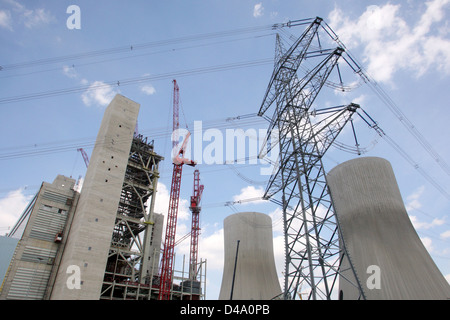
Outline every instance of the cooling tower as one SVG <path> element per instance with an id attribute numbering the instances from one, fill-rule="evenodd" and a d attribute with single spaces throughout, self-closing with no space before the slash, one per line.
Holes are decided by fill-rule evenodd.
<path id="1" fill-rule="evenodd" d="M 371 157 L 367 157 L 348 161 L 332 169 L 327 176 L 327 180 L 335 209 L 340 225 L 342 237 L 364 292 L 366 299 L 372 300 L 379 299 L 450 299 L 450 287 L 445 279 L 431 258 L 418 236 L 408 216 L 390 163 L 384 159 Z M 340 280 L 340 294 L 342 299 L 356 299 L 358 294 L 355 288 L 346 281 Z M 344 273 L 341 277 L 348 275 Z"/>
<path id="2" fill-rule="evenodd" d="M 224 300 L 232 299 L 233 300 L 267 300 L 281 294 L 281 290 L 276 271 L 273 248 L 272 221 L 270 217 L 262 213 L 250 212 L 245 212 L 241 213 L 237 213 L 227 217 L 224 221 L 224 269 L 219 299 Z M 233 296 L 230 295 L 233 288 Z M 239 248 L 237 245 L 239 239 Z"/>

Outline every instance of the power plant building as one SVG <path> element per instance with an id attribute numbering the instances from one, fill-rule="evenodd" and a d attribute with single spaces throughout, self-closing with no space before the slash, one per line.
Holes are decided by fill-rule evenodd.
<path id="1" fill-rule="evenodd" d="M 5 275 L 0 295 L 0 299 L 30 299 L 34 300 L 49 299 L 50 292 L 61 257 L 63 250 L 61 250 L 67 236 L 68 228 L 74 215 L 74 210 L 80 194 L 74 190 L 76 180 L 59 175 L 51 184 L 43 182 L 38 192 L 24 211 L 7 237 L 19 240 L 15 250 L 13 258 Z"/>
<path id="2" fill-rule="evenodd" d="M 0 251 L 4 249 L 12 258 L 6 269 L 0 289 L 0 300 L 81 300 L 158 299 L 160 284 L 160 260 L 163 232 L 164 215 L 154 212 L 160 163 L 164 158 L 155 152 L 153 142 L 135 132 L 140 104 L 117 94 L 105 111 L 81 190 L 74 179 L 59 174 L 52 183 L 44 182 L 9 233 L 7 243 L 0 237 Z M 371 300 L 390 299 L 450 299 L 450 286 L 433 261 L 417 234 L 409 218 L 390 163 L 382 158 L 363 157 L 338 165 L 327 174 L 327 182 L 339 226 L 340 245 L 345 246 L 351 266 L 345 258 L 339 275 L 352 282 L 361 284 L 364 298 Z M 271 217 L 257 212 L 242 212 L 228 216 L 224 221 L 224 266 L 219 300 L 266 300 L 280 298 L 282 293 L 275 265 Z M 204 298 L 206 279 L 206 261 L 201 260 L 197 267 L 196 279 L 189 275 L 190 267 L 174 273 L 170 297 L 174 300 L 196 300 Z M 339 281 L 339 298 L 351 300 L 361 298 L 359 290 L 348 281 Z"/>
<path id="3" fill-rule="evenodd" d="M 369 300 L 377 300 L 450 299 L 450 286 L 430 256 L 416 232 L 409 218 L 396 181 L 393 170 L 389 162 L 382 158 L 370 157 L 365 157 L 348 161 L 337 166 L 328 173 L 327 180 L 340 226 L 341 232 L 340 244 L 345 245 L 349 256 L 363 289 L 365 298 Z M 346 281 L 340 281 L 340 299 L 358 299 L 359 295 L 357 289 Z M 345 272 L 340 276 L 351 277 L 353 273 Z M 348 265 L 341 268 L 349 270 Z"/>
<path id="4" fill-rule="evenodd" d="M 164 159 L 154 151 L 153 142 L 135 132 L 140 105 L 121 95 L 116 95 L 105 111 L 83 184 L 81 192 L 76 191 L 75 180 L 59 175 L 52 184 L 44 183 L 8 236 L 20 239 L 2 285 L 0 299 L 96 300 L 101 299 L 157 299 L 159 290 L 159 263 L 163 229 L 164 215 L 153 212 L 159 176 L 159 163 Z M 172 299 L 182 299 L 192 294 L 192 288 L 187 289 L 175 284 Z M 175 279 L 188 280 L 189 276 L 182 276 Z M 195 295 L 202 296 L 198 289 Z M 206 274 L 201 274 L 206 280 Z"/>

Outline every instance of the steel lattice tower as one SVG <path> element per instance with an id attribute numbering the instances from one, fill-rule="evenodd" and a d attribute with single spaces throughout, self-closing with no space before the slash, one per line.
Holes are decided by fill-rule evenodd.
<path id="1" fill-rule="evenodd" d="M 184 140 L 182 145 L 173 158 L 173 171 L 167 219 L 166 232 L 162 258 L 161 261 L 161 274 L 160 285 L 159 300 L 169 300 L 171 297 L 173 274 L 175 238 L 176 233 L 177 219 L 181 185 L 182 171 L 183 163 L 194 167 L 196 162 L 184 158 L 186 145 L 191 133 L 188 133 Z M 178 142 L 179 116 L 179 88 L 176 80 L 173 80 L 174 85 L 173 102 L 173 130 L 175 138 L 173 142 L 174 149 Z"/>
<path id="2" fill-rule="evenodd" d="M 199 218 L 201 210 L 200 203 L 202 195 L 204 189 L 204 185 L 200 185 L 200 174 L 199 170 L 194 170 L 194 178 L 193 195 L 191 196 L 189 209 L 191 210 L 192 216 L 191 234 L 190 251 L 189 276 L 191 280 L 196 280 L 197 276 L 198 250 L 198 241 L 200 230 Z"/>
<path id="3" fill-rule="evenodd" d="M 265 152 L 270 152 L 275 146 L 279 146 L 279 159 L 267 186 L 264 197 L 281 206 L 283 213 L 285 248 L 284 299 L 297 299 L 300 295 L 300 290 L 307 293 L 309 299 L 331 299 L 333 293 L 337 291 L 337 281 L 341 272 L 341 266 L 344 258 L 353 272 L 354 278 L 349 280 L 359 289 L 361 298 L 365 298 L 363 291 L 350 259 L 346 253 L 345 245 L 339 235 L 340 230 L 328 189 L 322 158 L 359 106 L 354 104 L 311 111 L 310 108 L 333 70 L 339 71 L 337 64 L 345 50 L 340 46 L 325 50 L 320 43 L 319 30 L 324 30 L 332 39 L 335 35 L 320 17 L 312 20 L 299 20 L 296 25 L 308 25 L 304 32 L 289 49 L 285 49 L 278 35 L 274 70 L 258 114 L 270 120 Z M 303 62 L 315 60 L 313 68 L 305 67 Z M 269 119 L 267 113 L 274 104 L 274 115 Z"/>

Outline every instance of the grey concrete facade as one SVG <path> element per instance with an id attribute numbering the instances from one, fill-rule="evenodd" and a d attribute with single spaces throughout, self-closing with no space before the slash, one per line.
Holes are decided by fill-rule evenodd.
<path id="1" fill-rule="evenodd" d="M 409 218 L 397 184 L 393 170 L 389 162 L 384 159 L 372 157 L 365 157 L 348 161 L 337 166 L 328 173 L 327 180 L 345 244 L 357 275 L 363 288 L 366 299 L 372 300 L 385 299 L 450 299 L 450 287 L 442 274 L 435 264 L 417 234 Z M 355 299 L 359 296 L 357 290 L 346 281 L 340 281 L 341 298 L 346 299 Z M 350 276 L 345 273 L 341 276 Z"/>
<path id="2" fill-rule="evenodd" d="M 61 263 L 50 299 L 66 299 L 70 300 L 83 299 L 93 300 L 99 299 L 113 230 L 131 145 L 139 111 L 141 105 L 117 94 L 105 111 L 96 142 L 85 177 L 81 194 Z M 81 285 L 80 290 L 67 287 L 67 281 L 72 274 L 69 272 L 72 265 L 80 269 Z"/>
<path id="3" fill-rule="evenodd" d="M 241 212 L 227 217 L 224 221 L 224 268 L 220 293 L 219 300 L 227 300 L 231 298 L 235 300 L 269 300 L 281 294 L 281 289 L 276 270 L 273 247 L 272 220 L 268 215 L 262 213 L 252 212 Z M 239 247 L 234 282 L 233 277 L 235 267 L 237 243 L 239 239 Z M 233 296 L 230 295 L 233 286 Z"/>
<path id="4" fill-rule="evenodd" d="M 0 299 L 27 300 L 37 300 L 48 299 L 59 264 L 68 232 L 67 227 L 72 219 L 79 194 L 74 190 L 75 180 L 60 175 L 51 183 L 43 182 L 40 189 L 9 234 L 8 237 L 20 240 L 17 246 L 5 277 L 0 295 Z"/>

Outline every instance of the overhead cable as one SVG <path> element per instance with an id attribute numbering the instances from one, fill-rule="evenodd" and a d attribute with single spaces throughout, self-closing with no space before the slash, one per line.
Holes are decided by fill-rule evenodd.
<path id="1" fill-rule="evenodd" d="M 370 87 L 379 98 L 405 127 L 415 139 L 435 161 L 447 175 L 450 175 L 450 167 L 446 162 L 419 131 L 416 127 L 401 110 L 393 100 L 387 93 L 371 76 L 368 72 L 361 67 L 361 65 L 345 46 L 328 24 L 324 23 L 323 28 L 338 45 L 345 49 L 345 54 L 350 60 L 344 59 L 353 69 Z"/>
<path id="2" fill-rule="evenodd" d="M 272 29 L 272 25 L 266 25 L 264 26 L 248 27 L 231 30 L 192 35 L 169 39 L 148 42 L 137 44 L 124 45 L 112 48 L 103 49 L 55 57 L 48 58 L 44 58 L 26 62 L 14 63 L 2 65 L 0 70 L 3 72 L 5 71 L 41 65 L 45 65 L 63 62 L 69 60 L 81 59 L 101 56 L 127 52 L 133 51 L 141 49 L 153 48 L 167 45 L 184 43 L 188 42 L 205 40 L 242 34 L 263 31 Z"/>
<path id="3" fill-rule="evenodd" d="M 379 126 L 370 116 L 367 112 L 362 109 L 360 109 L 365 114 L 363 115 L 358 112 L 357 113 L 360 117 L 368 126 L 376 131 L 379 135 L 381 137 L 396 151 L 415 169 L 429 182 L 443 195 L 448 199 L 450 199 L 450 194 L 434 179 L 422 168 L 419 165 L 408 153 L 404 150 L 389 136 Z"/>
<path id="4" fill-rule="evenodd" d="M 124 86 L 142 83 L 144 82 L 162 80 L 170 78 L 177 78 L 189 76 L 194 76 L 202 74 L 231 70 L 241 68 L 245 68 L 266 65 L 272 64 L 272 59 L 262 59 L 258 60 L 246 61 L 215 66 L 203 67 L 193 69 L 171 72 L 157 75 L 132 78 L 127 79 L 110 81 L 70 88 L 39 92 L 3 98 L 0 99 L 0 104 L 4 104 L 31 100 L 76 93 L 105 88 Z"/>

